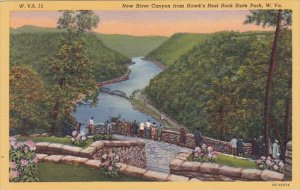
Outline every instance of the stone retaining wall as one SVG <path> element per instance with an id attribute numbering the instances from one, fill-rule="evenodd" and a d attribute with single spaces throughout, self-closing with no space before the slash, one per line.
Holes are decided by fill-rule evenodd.
<path id="1" fill-rule="evenodd" d="M 214 150 L 224 153 L 231 154 L 231 146 L 229 142 L 218 140 L 206 137 L 202 137 L 202 142 L 210 146 L 214 147 Z M 180 133 L 176 131 L 167 130 L 163 130 L 162 135 L 162 141 L 167 142 L 173 144 L 179 144 Z M 195 142 L 194 135 L 192 134 L 187 134 L 186 145 L 186 147 L 191 148 L 195 148 Z M 252 145 L 249 143 L 245 143 L 243 144 L 244 152 L 245 156 L 251 156 L 252 149 Z"/>
<path id="2" fill-rule="evenodd" d="M 136 177 L 140 177 L 147 180 L 160 181 L 180 182 L 180 181 L 184 182 L 189 181 L 201 181 L 195 178 L 189 179 L 188 177 L 171 174 L 163 173 L 149 170 L 122 163 L 117 163 L 117 167 L 120 173 L 126 175 Z M 38 157 L 39 162 L 50 162 L 59 163 L 76 164 L 80 164 L 89 167 L 96 168 L 100 169 L 102 166 L 102 164 L 100 160 L 74 156 L 66 155 L 55 155 L 41 154 L 37 154 L 37 159 Z"/>
<path id="3" fill-rule="evenodd" d="M 285 176 L 285 180 L 290 181 L 292 180 L 292 141 L 291 141 L 289 142 L 288 142 L 286 146 L 285 159 L 285 170 L 284 174 Z"/>
<path id="4" fill-rule="evenodd" d="M 235 180 L 250 181 L 282 181 L 284 177 L 284 174 L 268 170 L 246 169 L 219 165 L 214 163 L 207 163 L 193 162 L 187 161 L 187 157 L 189 157 L 191 153 L 179 153 L 175 158 L 170 164 L 170 170 L 172 174 L 181 175 L 183 176 L 197 178 L 201 180 L 208 181 L 231 181 Z"/>
<path id="5" fill-rule="evenodd" d="M 36 152 L 41 154 L 58 155 L 66 155 L 79 157 L 91 159 L 100 160 L 103 154 L 115 153 L 120 156 L 120 161 L 124 163 L 143 168 L 147 167 L 146 166 L 146 158 L 145 145 L 143 142 L 131 141 L 96 141 L 86 148 L 83 148 L 55 143 L 42 142 L 36 143 Z"/>

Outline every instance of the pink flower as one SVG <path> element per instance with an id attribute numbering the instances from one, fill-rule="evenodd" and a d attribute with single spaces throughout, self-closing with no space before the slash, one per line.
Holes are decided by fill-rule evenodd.
<path id="1" fill-rule="evenodd" d="M 27 145 L 31 151 L 32 151 L 36 150 L 35 143 L 31 140 L 29 140 L 25 142 L 25 145 Z"/>
<path id="2" fill-rule="evenodd" d="M 72 132 L 72 136 L 74 137 L 78 135 L 76 134 L 78 134 L 76 130 L 75 130 L 73 131 Z"/>
<path id="3" fill-rule="evenodd" d="M 210 152 L 212 153 L 212 154 L 217 156 L 219 154 L 215 151 Z"/>
<path id="4" fill-rule="evenodd" d="M 108 156 L 107 154 L 103 154 L 102 157 L 102 159 L 106 160 Z"/>
<path id="5" fill-rule="evenodd" d="M 212 158 L 212 154 L 210 152 L 208 155 L 208 158 Z"/>
<path id="6" fill-rule="evenodd" d="M 284 166 L 284 164 L 281 160 L 278 164 L 280 168 L 283 168 Z"/>
<path id="7" fill-rule="evenodd" d="M 9 178 L 12 179 L 13 179 L 19 176 L 19 172 L 14 170 L 11 170 L 9 174 Z"/>
<path id="8" fill-rule="evenodd" d="M 103 164 L 103 166 L 108 167 L 109 165 L 109 161 L 105 161 Z"/>
<path id="9" fill-rule="evenodd" d="M 210 146 L 209 145 L 207 149 L 208 151 L 209 152 L 210 152 L 214 149 Z"/>
<path id="10" fill-rule="evenodd" d="M 205 144 L 204 144 L 202 145 L 202 149 L 204 149 L 208 146 Z"/>
<path id="11" fill-rule="evenodd" d="M 25 159 L 21 159 L 21 166 L 27 166 L 28 164 L 28 160 Z"/>
<path id="12" fill-rule="evenodd" d="M 29 150 L 28 147 L 24 147 L 23 149 L 24 153 L 28 153 Z"/>
<path id="13" fill-rule="evenodd" d="M 261 157 L 262 160 L 266 160 L 266 157 L 264 156 Z"/>
<path id="14" fill-rule="evenodd" d="M 10 137 L 9 141 L 12 142 L 16 142 L 16 138 L 13 136 L 11 137 Z"/>
<path id="15" fill-rule="evenodd" d="M 36 156 L 32 161 L 34 162 L 32 163 L 36 163 L 34 164 L 38 163 L 38 160 Z"/>
<path id="16" fill-rule="evenodd" d="M 201 153 L 201 148 L 200 147 L 196 147 L 194 151 L 195 152 Z"/>
<path id="17" fill-rule="evenodd" d="M 108 169 L 110 171 L 114 168 L 111 166 L 109 166 Z"/>
<path id="18" fill-rule="evenodd" d="M 10 162 L 9 166 L 11 170 L 12 169 L 15 169 L 17 167 L 15 162 Z"/>
<path id="19" fill-rule="evenodd" d="M 272 162 L 269 160 L 267 160 L 266 163 L 269 167 L 270 166 L 272 165 Z"/>
<path id="20" fill-rule="evenodd" d="M 256 160 L 256 164 L 258 164 L 258 165 L 262 163 L 262 161 L 260 160 Z"/>

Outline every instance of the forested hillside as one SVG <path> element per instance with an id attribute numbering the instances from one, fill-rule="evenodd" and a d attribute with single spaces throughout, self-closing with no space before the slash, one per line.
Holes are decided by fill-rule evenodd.
<path id="1" fill-rule="evenodd" d="M 192 131 L 197 127 L 204 126 L 202 129 L 205 135 L 221 139 L 228 139 L 235 135 L 243 135 L 244 138 L 251 138 L 255 135 L 262 134 L 263 124 L 263 110 L 266 83 L 270 52 L 273 40 L 273 34 L 269 33 L 247 33 L 221 32 L 214 34 L 208 39 L 200 43 L 170 66 L 163 72 L 154 78 L 144 92 L 152 103 L 158 108 L 185 125 Z M 274 131 L 278 131 L 283 134 L 290 124 L 288 121 L 290 116 L 287 111 L 291 100 L 291 80 L 292 60 L 291 31 L 282 31 L 278 49 L 276 53 L 276 68 L 273 80 L 273 86 L 271 118 L 272 130 L 271 136 L 274 137 Z"/>
<path id="2" fill-rule="evenodd" d="M 206 39 L 211 35 L 209 34 L 202 34 L 182 33 L 177 33 L 173 35 L 170 38 L 162 44 L 156 49 L 149 53 L 146 57 L 148 59 L 157 61 L 167 66 L 171 65 L 172 64 L 181 56 L 186 53 L 190 50 L 196 45 Z"/>
<path id="3" fill-rule="evenodd" d="M 21 64 L 28 65 L 32 66 L 35 70 L 42 75 L 45 75 L 54 56 L 57 52 L 59 47 L 59 43 L 60 39 L 64 38 L 66 34 L 65 30 L 60 30 L 48 28 L 42 28 L 26 26 L 19 29 L 15 29 L 11 31 L 10 42 L 10 65 Z M 93 63 L 93 71 L 97 81 L 101 81 L 111 79 L 119 76 L 126 72 L 126 63 L 130 63 L 130 59 L 119 53 L 105 46 L 97 36 L 93 33 L 89 33 L 84 35 L 82 39 L 86 46 L 86 51 L 87 55 Z"/>
<path id="4" fill-rule="evenodd" d="M 131 57 L 138 57 L 147 55 L 148 53 L 152 51 L 159 46 L 168 39 L 167 37 L 159 36 L 132 36 L 128 35 L 110 34 L 97 34 L 97 35 L 103 42 L 106 46 L 119 52 L 126 56 Z"/>

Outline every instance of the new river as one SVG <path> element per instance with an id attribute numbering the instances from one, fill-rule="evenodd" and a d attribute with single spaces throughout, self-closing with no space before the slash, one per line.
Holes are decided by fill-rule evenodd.
<path id="1" fill-rule="evenodd" d="M 128 121 L 132 121 L 136 120 L 139 122 L 143 122 L 149 119 L 153 122 L 160 123 L 153 119 L 152 117 L 137 110 L 135 110 L 130 101 L 126 99 L 121 97 L 103 93 L 100 93 L 98 97 L 98 102 L 95 106 L 87 105 L 82 105 L 78 106 L 76 110 L 73 114 L 79 123 L 80 122 L 86 125 L 90 117 L 94 117 L 94 123 L 103 123 L 113 117 L 121 116 L 121 119 L 124 119 Z M 131 58 L 135 64 L 129 66 L 131 72 L 128 80 L 112 84 L 107 85 L 103 86 L 109 88 L 112 90 L 119 90 L 125 92 L 128 97 L 136 90 L 142 89 L 148 85 L 151 79 L 161 72 L 163 70 L 153 63 L 149 61 L 143 60 L 141 56 L 137 58 Z"/>

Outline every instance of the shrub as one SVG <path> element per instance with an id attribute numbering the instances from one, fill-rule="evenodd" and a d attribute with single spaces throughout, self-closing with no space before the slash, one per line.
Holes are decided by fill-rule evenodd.
<path id="1" fill-rule="evenodd" d="M 9 181 L 12 182 L 37 182 L 38 180 L 38 175 L 37 164 L 38 160 L 36 156 L 35 151 L 36 148 L 34 142 L 29 140 L 25 142 L 17 142 L 17 141 L 15 137 L 11 137 L 10 139 L 9 160 L 10 158 L 9 171 Z"/>
<path id="2" fill-rule="evenodd" d="M 100 134 L 96 134 L 95 136 L 94 134 L 93 141 L 104 140 L 114 140 L 113 136 L 111 135 Z"/>
<path id="3" fill-rule="evenodd" d="M 114 153 L 109 153 L 111 154 L 103 154 L 101 158 L 101 162 L 103 163 L 104 175 L 111 178 L 118 177 L 119 175 L 118 168 L 116 166 L 120 159 L 119 155 L 118 155 Z"/>
<path id="4" fill-rule="evenodd" d="M 260 159 L 256 160 L 256 167 L 261 170 L 267 169 L 269 170 L 283 173 L 284 171 L 284 165 L 283 161 L 282 161 L 278 159 L 272 159 L 269 155 L 269 157 L 262 156 Z"/>
<path id="5" fill-rule="evenodd" d="M 216 161 L 217 153 L 215 152 L 211 146 L 206 146 L 208 145 L 204 144 L 200 147 L 196 147 L 194 150 L 193 156 L 192 157 L 192 161 L 201 162 L 214 162 Z"/>
<path id="6" fill-rule="evenodd" d="M 88 142 L 87 141 L 87 136 L 86 138 L 85 134 L 81 133 L 78 133 L 75 129 L 72 133 L 72 137 L 71 138 L 72 144 L 79 147 L 83 147 L 87 146 Z"/>

